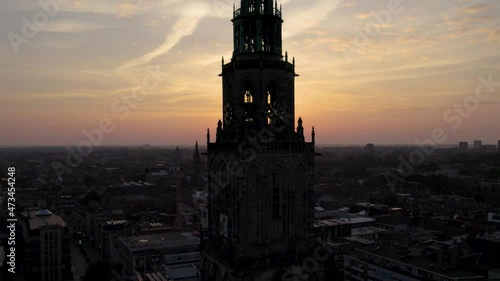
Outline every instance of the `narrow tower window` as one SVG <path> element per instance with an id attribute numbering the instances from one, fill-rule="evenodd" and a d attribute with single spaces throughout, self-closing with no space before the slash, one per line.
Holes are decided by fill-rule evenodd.
<path id="1" fill-rule="evenodd" d="M 250 89 L 247 89 L 245 92 L 245 99 L 244 97 L 245 103 L 253 103 L 253 97 L 252 93 Z"/>
<path id="2" fill-rule="evenodd" d="M 254 94 L 255 92 L 251 84 L 247 82 L 244 87 L 243 96 L 243 101 L 244 105 L 243 107 L 245 112 L 244 117 L 244 121 L 247 123 L 253 123 L 255 119 L 255 113 Z"/>
<path id="3" fill-rule="evenodd" d="M 276 103 L 277 99 L 277 82 L 272 82 L 268 88 L 267 93 L 267 104 L 272 104 Z"/>

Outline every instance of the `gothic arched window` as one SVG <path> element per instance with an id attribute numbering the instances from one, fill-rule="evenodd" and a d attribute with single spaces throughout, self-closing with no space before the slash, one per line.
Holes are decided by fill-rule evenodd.
<path id="1" fill-rule="evenodd" d="M 280 88 L 279 83 L 279 82 L 275 80 L 271 82 L 267 88 L 267 104 L 273 104 L 277 102 L 277 97 L 278 89 Z"/>
<path id="2" fill-rule="evenodd" d="M 242 93 L 242 99 L 243 105 L 242 107 L 244 111 L 244 121 L 247 123 L 253 123 L 256 119 L 256 106 L 255 101 L 256 103 L 255 97 L 256 99 L 254 87 L 250 81 L 246 81 L 245 83 L 244 81 L 242 88 L 241 87 Z"/>
<path id="3" fill-rule="evenodd" d="M 268 124 L 270 124 L 275 120 L 276 120 L 275 112 L 277 104 L 277 100 L 278 84 L 276 81 L 272 81 L 267 88 L 266 95 L 266 106 L 268 109 L 268 116 L 267 120 Z"/>
<path id="4" fill-rule="evenodd" d="M 247 103 L 253 103 L 253 94 L 251 89 L 246 89 L 244 95 L 244 102 Z"/>
<path id="5" fill-rule="evenodd" d="M 251 81 L 247 80 L 248 81 L 243 82 L 241 88 L 240 88 L 243 95 L 243 102 L 246 104 L 255 102 L 254 101 L 254 97 L 255 91 Z"/>

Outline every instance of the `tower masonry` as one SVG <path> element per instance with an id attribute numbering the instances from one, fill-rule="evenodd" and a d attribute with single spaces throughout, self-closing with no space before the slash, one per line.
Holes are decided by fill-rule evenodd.
<path id="1" fill-rule="evenodd" d="M 271 0 L 242 0 L 240 6 L 234 9 L 233 26 L 234 49 L 230 62 L 222 62 L 222 119 L 218 121 L 214 141 L 208 130 L 207 135 L 208 187 L 209 192 L 208 215 L 208 228 L 203 232 L 202 267 L 202 280 L 293 280 L 297 271 L 309 275 L 310 280 L 321 280 L 318 271 L 308 272 L 301 269 L 305 259 L 312 257 L 315 244 L 313 227 L 314 211 L 314 191 L 313 187 L 315 146 L 314 127 L 311 132 L 311 141 L 307 143 L 304 133 L 303 120 L 295 117 L 295 67 L 294 59 L 290 62 L 287 54 L 282 52 L 282 19 L 281 8 Z"/>

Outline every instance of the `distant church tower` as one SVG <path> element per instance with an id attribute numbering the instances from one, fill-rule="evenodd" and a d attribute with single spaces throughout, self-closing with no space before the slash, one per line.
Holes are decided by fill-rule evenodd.
<path id="1" fill-rule="evenodd" d="M 197 188 L 199 184 L 200 173 L 201 167 L 200 155 L 198 143 L 196 140 L 194 155 L 193 156 L 193 171 L 191 181 L 191 186 L 195 188 Z"/>
<path id="2" fill-rule="evenodd" d="M 179 146 L 177 146 L 173 154 L 173 161 L 176 166 L 181 166 L 181 165 L 183 161 L 183 157 L 181 152 Z"/>
<path id="3" fill-rule="evenodd" d="M 242 0 L 240 7 L 234 10 L 234 51 L 230 63 L 222 63 L 223 97 L 223 120 L 218 121 L 215 142 L 210 141 L 210 132 L 207 133 L 208 185 L 209 194 L 208 211 L 208 229 L 204 233 L 201 272 L 201 281 L 221 281 L 294 280 L 293 269 L 301 265 L 306 258 L 313 256 L 314 239 L 313 222 L 314 217 L 313 180 L 315 148 L 314 129 L 311 142 L 305 142 L 302 118 L 298 119 L 295 129 L 294 92 L 295 66 L 282 51 L 282 25 L 281 10 L 273 0 Z M 318 280 L 317 272 L 312 272 L 308 280 Z"/>

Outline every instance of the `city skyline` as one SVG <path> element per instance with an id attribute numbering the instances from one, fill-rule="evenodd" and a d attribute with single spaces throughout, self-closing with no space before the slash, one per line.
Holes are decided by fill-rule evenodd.
<path id="1" fill-rule="evenodd" d="M 222 109 L 220 77 L 222 55 L 228 62 L 232 54 L 230 19 L 233 11 L 232 1 L 192 1 L 185 3 L 176 0 L 120 1 L 111 4 L 90 0 L 56 2 L 47 0 L 39 3 L 52 3 L 44 8 L 36 3 L 3 3 L 0 13 L 1 52 L 2 118 L 0 128 L 4 133 L 0 145 L 76 145 L 87 137 L 82 131 L 91 132 L 104 127 L 110 132 L 104 132 L 100 145 L 140 145 L 145 143 L 170 145 L 194 143 L 196 137 L 202 144 L 207 127 L 214 131 Z M 353 1 L 313 1 L 304 4 L 297 0 L 282 1 L 284 17 L 284 51 L 288 51 L 289 60 L 295 59 L 298 75 L 296 86 L 296 117 L 303 116 L 306 139 L 310 139 L 311 127 L 316 126 L 318 144 L 408 143 L 431 138 L 435 129 L 441 129 L 447 137 L 445 144 L 482 139 L 484 144 L 496 144 L 500 136 L 500 129 L 494 125 L 499 116 L 499 69 L 500 19 L 494 17 L 500 10 L 500 5 L 494 1 L 386 1 L 361 3 Z M 123 100 L 137 87 L 147 90 L 141 101 Z M 482 95 L 477 95 L 477 88 L 482 86 Z"/>

